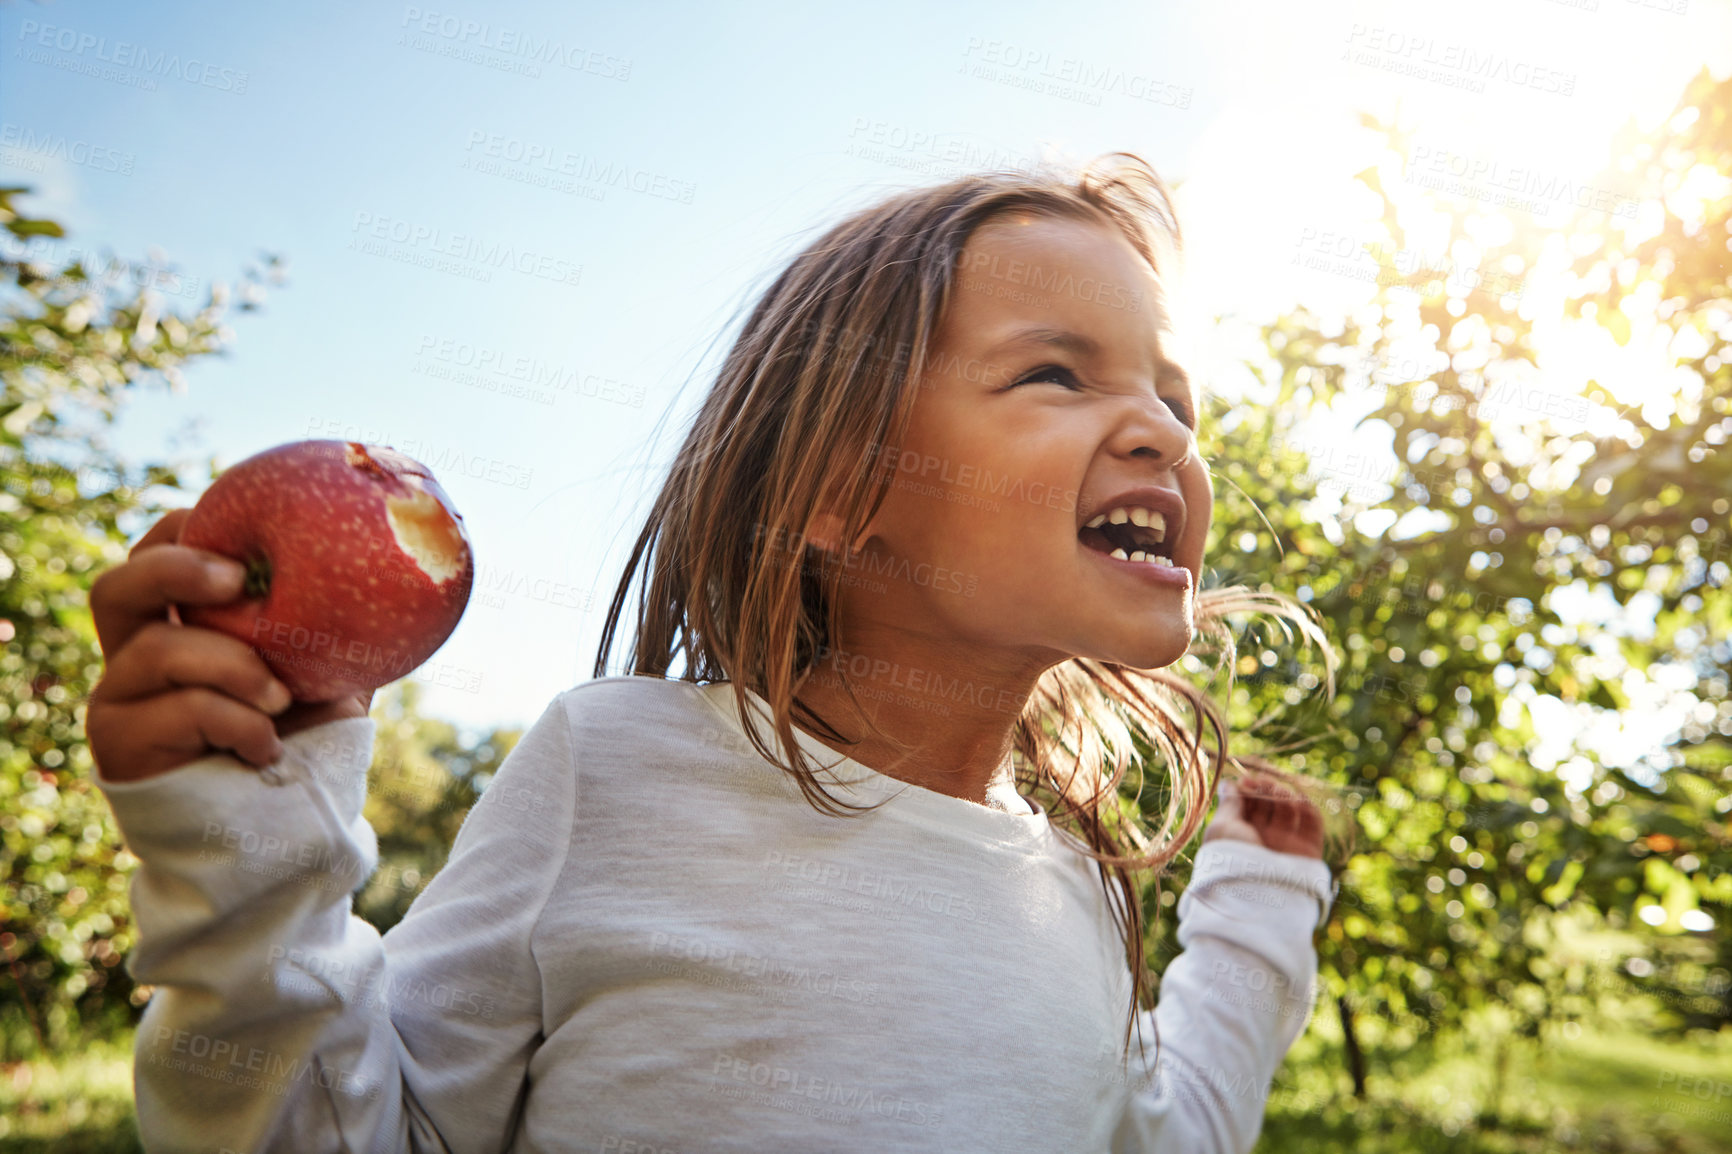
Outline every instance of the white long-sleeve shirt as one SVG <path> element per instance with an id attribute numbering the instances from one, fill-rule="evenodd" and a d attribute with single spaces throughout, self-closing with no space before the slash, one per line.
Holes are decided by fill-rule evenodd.
<path id="1" fill-rule="evenodd" d="M 1164 972 L 1157 1009 L 1138 1014 L 1138 1029 L 1158 1070 L 1120 1051 L 1131 980 L 1096 869 L 1002 779 L 988 807 L 888 778 L 796 731 L 801 747 L 851 788 L 830 791 L 857 803 L 893 799 L 863 818 L 826 817 L 748 743 L 729 685 L 610 676 L 562 692 L 524 735 L 467 816 L 447 863 L 384 938 L 351 911 L 351 897 L 377 866 L 376 834 L 361 815 L 375 729 L 370 717 L 333 722 L 288 736 L 279 765 L 261 772 L 218 754 L 139 782 L 99 780 L 138 866 L 130 894 L 140 937 L 128 971 L 156 987 L 136 1036 L 135 1088 L 140 1129 L 149 1152 L 408 1151 L 676 1154 L 722 1151 L 1245 1152 L 1255 1144 L 1272 1075 L 1309 1016 L 1317 962 L 1311 939 L 1334 895 L 1324 863 L 1225 838 L 1202 845 L 1178 909 L 1181 953 Z"/>

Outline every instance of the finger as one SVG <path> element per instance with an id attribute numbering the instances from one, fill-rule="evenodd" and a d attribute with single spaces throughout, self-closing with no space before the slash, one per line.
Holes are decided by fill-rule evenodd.
<path id="1" fill-rule="evenodd" d="M 1295 828 L 1295 794 L 1281 783 L 1264 779 L 1255 779 L 1247 792 L 1243 811 L 1245 820 L 1257 828 L 1274 832 L 1285 832 Z"/>
<path id="2" fill-rule="evenodd" d="M 1291 788 L 1282 785 L 1276 787 L 1278 792 L 1272 794 L 1269 802 L 1271 811 L 1271 828 L 1275 828 L 1287 833 L 1297 833 L 1301 827 L 1306 802 L 1303 797 Z"/>
<path id="3" fill-rule="evenodd" d="M 1284 784 L 1274 779 L 1262 776 L 1254 776 L 1245 778 L 1242 783 L 1244 793 L 1265 798 L 1278 797 L 1291 791 Z"/>
<path id="4" fill-rule="evenodd" d="M 1266 796 L 1260 790 L 1249 792 L 1243 797 L 1241 805 L 1241 815 L 1243 820 L 1256 827 L 1261 828 L 1268 823 L 1269 813 Z"/>
<path id="5" fill-rule="evenodd" d="M 172 511 L 159 520 L 129 552 L 129 558 L 141 550 L 163 544 L 171 544 L 178 543 L 185 521 L 191 516 L 191 509 L 180 509 Z M 166 615 L 168 619 L 176 624 L 180 624 L 180 617 L 176 607 L 171 604 L 168 608 Z"/>
<path id="6" fill-rule="evenodd" d="M 211 552 L 164 543 L 139 551 L 126 562 L 102 573 L 90 588 L 90 607 L 104 656 L 109 659 L 148 623 L 168 620 L 168 607 L 175 602 L 221 604 L 240 596 L 246 572 L 239 563 Z"/>
<path id="7" fill-rule="evenodd" d="M 1265 829 L 1290 845 L 1320 845 L 1323 826 L 1322 815 L 1310 798 L 1296 788 L 1282 784 L 1279 788 L 1279 795 L 1269 797 Z"/>
<path id="8" fill-rule="evenodd" d="M 170 512 L 157 521 L 133 547 L 129 552 L 129 558 L 142 550 L 164 544 L 178 543 L 181 529 L 190 513 L 191 509 L 178 509 Z"/>
<path id="9" fill-rule="evenodd" d="M 209 755 L 212 751 L 231 752 L 255 768 L 271 765 L 281 759 L 283 748 L 268 716 L 223 694 L 199 686 L 128 703 L 112 703 L 90 714 L 91 748 L 105 758 L 113 751 L 122 750 L 113 764 L 98 761 L 103 776 L 112 780 L 139 780 L 174 769 Z"/>
<path id="10" fill-rule="evenodd" d="M 124 703 L 179 689 L 198 686 L 215 689 L 268 714 L 279 714 L 291 704 L 290 692 L 252 648 L 240 640 L 217 631 L 156 621 L 143 625 L 128 644 L 116 654 L 94 696 L 111 703 Z"/>

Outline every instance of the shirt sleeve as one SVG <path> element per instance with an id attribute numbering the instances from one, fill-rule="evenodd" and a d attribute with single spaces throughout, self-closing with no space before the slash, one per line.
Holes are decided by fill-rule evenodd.
<path id="1" fill-rule="evenodd" d="M 1327 920 L 1336 886 L 1324 862 L 1232 839 L 1216 839 L 1199 847 L 1189 883 L 1178 904 L 1180 953 L 1164 971 L 1156 1009 L 1138 1014 L 1137 1028 L 1144 1050 L 1132 1039 L 1131 1061 L 1148 1056 L 1113 1137 L 1112 1154 L 1249 1154 L 1261 1133 L 1267 1096 L 1275 1071 L 1309 1019 L 1315 997 L 1317 961 L 1311 935 Z"/>
<path id="2" fill-rule="evenodd" d="M 136 1035 L 134 1085 L 141 1138 L 151 1154 L 174 1152 L 505 1151 L 516 1127 L 528 1064 L 541 1039 L 541 984 L 531 937 L 564 861 L 576 805 L 576 773 L 563 694 L 523 736 L 467 815 L 446 864 L 384 938 L 352 911 L 352 896 L 378 865 L 376 833 L 362 816 L 375 729 L 370 717 L 334 721 L 289 735 L 277 765 L 258 771 L 226 755 L 213 755 L 141 781 L 96 781 L 107 797 L 129 850 L 140 862 L 130 888 L 139 940 L 126 965 L 135 980 L 156 986 Z"/>

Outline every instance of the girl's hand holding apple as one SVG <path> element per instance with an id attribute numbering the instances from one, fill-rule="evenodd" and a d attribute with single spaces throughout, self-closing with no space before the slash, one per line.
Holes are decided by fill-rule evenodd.
<path id="1" fill-rule="evenodd" d="M 91 590 L 91 608 L 108 668 L 88 702 L 86 726 L 93 757 L 107 781 L 146 779 L 221 749 L 259 766 L 271 765 L 282 755 L 281 736 L 328 721 L 367 715 L 374 689 L 409 674 L 444 643 L 466 608 L 475 569 L 462 519 L 426 466 L 388 447 L 329 440 L 306 440 L 273 447 L 223 471 L 192 509 L 172 512 L 150 529 L 124 564 L 101 575 Z"/>
<path id="2" fill-rule="evenodd" d="M 159 520 L 131 551 L 128 561 L 103 573 L 92 586 L 90 604 L 105 661 L 105 674 L 89 697 L 85 725 L 93 759 L 107 780 L 143 780 L 217 751 L 230 751 L 258 768 L 272 764 L 282 755 L 281 737 L 327 721 L 368 715 L 372 690 L 329 702 L 291 703 L 289 692 L 247 643 L 217 631 L 180 624 L 170 608 L 175 604 L 223 605 L 241 597 L 245 572 L 239 562 L 176 544 L 190 510 L 175 510 Z"/>

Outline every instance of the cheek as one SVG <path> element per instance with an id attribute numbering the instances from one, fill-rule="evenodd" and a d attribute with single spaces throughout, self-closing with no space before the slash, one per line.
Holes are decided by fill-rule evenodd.
<path id="1" fill-rule="evenodd" d="M 1186 536 L 1200 551 L 1203 547 L 1212 522 L 1213 506 L 1211 481 L 1205 472 L 1186 476 L 1181 483 L 1181 491 L 1186 502 Z"/>
<path id="2" fill-rule="evenodd" d="M 893 552 L 906 558 L 952 567 L 976 567 L 1002 553 L 998 519 L 988 508 L 975 508 L 969 501 L 990 501 L 985 493 L 947 484 L 936 474 L 927 478 L 914 471 L 898 474 L 898 482 L 885 502 L 879 523 L 881 536 Z"/>

